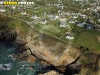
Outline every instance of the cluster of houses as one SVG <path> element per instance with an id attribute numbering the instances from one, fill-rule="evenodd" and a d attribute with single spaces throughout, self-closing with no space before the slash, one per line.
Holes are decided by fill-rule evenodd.
<path id="1" fill-rule="evenodd" d="M 63 10 L 64 6 L 62 3 L 57 3 L 59 4 L 46 4 L 46 6 L 55 6 L 59 8 L 62 8 Z"/>
<path id="2" fill-rule="evenodd" d="M 86 27 L 84 28 L 88 30 L 91 29 L 95 29 L 96 31 L 100 31 L 100 25 L 95 25 L 86 23 L 82 22 L 84 23 L 80 22 L 78 22 L 75 24 L 79 27 Z"/>
<path id="3" fill-rule="evenodd" d="M 68 20 L 68 23 L 72 23 L 79 27 L 82 27 L 80 28 L 85 27 L 86 29 L 90 29 L 94 28 L 94 29 L 99 31 L 100 29 L 100 27 L 96 26 L 95 27 L 91 24 L 88 24 L 84 22 L 79 22 L 75 20 L 71 19 L 66 20 L 66 17 L 65 16 L 61 16 L 60 14 L 60 16 L 56 15 L 53 14 L 49 15 L 45 12 L 44 12 L 40 14 L 43 15 L 47 15 L 48 19 L 52 21 L 59 20 L 59 26 L 62 27 L 67 27 L 69 30 L 71 28 L 69 24 L 67 24 L 67 22 Z M 74 19 L 75 19 L 79 16 L 78 15 L 84 16 L 82 17 L 86 17 L 86 15 L 79 13 L 71 13 L 67 12 L 67 14 L 71 14 Z M 72 33 L 68 33 L 68 35 L 67 33 L 65 38 L 69 39 L 70 40 L 74 39 L 74 37 Z M 50 22 L 45 19 L 41 19 L 39 23 L 44 24 L 48 24 L 46 23 Z M 29 18 L 34 19 L 39 19 L 41 18 L 36 15 L 33 15 Z M 26 12 L 21 12 L 21 14 L 26 15 Z"/>
<path id="4" fill-rule="evenodd" d="M 46 12 L 42 12 L 41 15 L 43 16 L 44 15 L 48 17 L 48 19 L 52 21 L 59 20 L 59 26 L 61 27 L 65 27 L 69 29 L 72 27 L 68 24 L 72 23 L 70 24 L 75 24 L 77 26 L 82 28 L 83 27 L 87 28 L 85 29 L 90 29 L 94 28 L 95 30 L 100 31 L 100 27 L 98 24 L 97 26 L 95 25 L 90 24 L 83 22 L 81 22 L 77 21 L 78 16 L 79 16 L 85 19 L 86 18 L 88 17 L 86 15 L 81 13 L 77 13 L 65 12 L 61 10 L 58 10 L 58 15 L 56 14 L 57 15 L 53 14 L 47 14 Z M 30 19 L 36 20 L 39 19 L 40 20 L 39 23 L 42 24 L 46 24 L 50 22 L 46 19 L 40 19 L 42 18 L 36 15 L 37 14 L 32 14 L 30 17 Z M 46 6 L 57 6 L 59 8 L 63 9 L 64 7 L 65 6 L 61 3 L 57 3 L 59 4 L 46 4 Z M 65 38 L 69 39 L 70 40 L 74 39 L 74 37 L 72 33 L 73 32 L 69 32 L 67 33 Z M 83 12 L 89 10 L 94 10 L 95 11 L 100 10 L 100 8 L 98 5 L 95 10 L 93 8 L 91 9 L 92 8 L 82 9 Z M 27 12 L 25 11 L 21 11 L 20 14 L 24 16 L 25 15 L 27 15 Z M 0 12 L 6 12 L 6 9 L 2 8 L 1 10 L 0 8 Z M 13 6 L 10 8 L 15 9 L 16 9 L 16 6 Z M 68 18 L 67 19 L 65 15 L 67 15 Z M 100 19 L 98 19 L 98 22 L 100 22 Z M 72 18 L 69 18 L 70 17 Z"/>

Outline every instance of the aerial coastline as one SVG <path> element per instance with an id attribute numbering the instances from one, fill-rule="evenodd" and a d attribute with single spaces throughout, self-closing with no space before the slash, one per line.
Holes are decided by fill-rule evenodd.
<path id="1" fill-rule="evenodd" d="M 67 1 L 65 2 L 67 3 L 61 2 L 57 4 L 56 1 L 53 3 L 45 2 L 39 1 L 35 1 L 33 5 L 29 5 L 25 6 L 26 5 L 20 5 L 23 7 L 15 6 L 11 6 L 13 7 L 7 6 L 5 7 L 0 9 L 1 14 L 0 15 L 0 40 L 4 40 L 11 41 L 18 45 L 18 53 L 13 56 L 15 58 L 20 62 L 24 61 L 26 62 L 33 63 L 38 59 L 40 59 L 41 65 L 46 66 L 46 67 L 51 66 L 55 67 L 56 70 L 45 73 L 43 75 L 55 74 L 56 75 L 65 75 L 69 73 L 70 75 L 74 74 L 81 75 L 79 74 L 87 75 L 85 74 L 97 75 L 99 74 L 99 70 L 100 64 L 99 65 L 100 59 L 100 24 L 99 17 L 95 16 L 100 16 L 100 12 L 99 11 L 100 6 L 98 3 L 96 7 L 96 2 L 85 3 L 80 1 L 75 1 L 71 2 Z M 75 6 L 75 9 L 70 6 L 73 2 L 73 6 Z M 34 71 L 34 67 L 29 67 Z M 41 9 L 42 6 L 45 9 Z M 87 7 L 88 3 L 90 5 Z M 97 8 L 95 9 L 95 11 L 93 7 Z M 95 4 L 94 6 L 91 4 Z M 50 12 L 47 10 L 51 10 Z M 69 8 L 67 6 L 68 4 Z M 11 11 L 8 10 L 11 9 Z M 63 9 L 61 10 L 58 9 Z M 67 11 L 64 10 L 69 10 Z M 92 15 L 95 14 L 94 16 Z M 43 74 L 38 74 L 41 75 Z"/>

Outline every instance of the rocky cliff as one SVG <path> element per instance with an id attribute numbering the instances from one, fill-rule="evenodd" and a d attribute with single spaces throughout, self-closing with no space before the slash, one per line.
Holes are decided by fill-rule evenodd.
<path id="1" fill-rule="evenodd" d="M 25 61 L 29 62 L 34 63 L 34 62 L 36 59 L 36 57 L 40 59 L 41 59 L 41 64 L 45 65 L 46 66 L 51 65 L 56 67 L 58 71 L 61 71 L 63 75 L 73 74 L 73 75 L 75 74 L 86 75 L 86 74 L 91 75 L 99 75 L 100 71 L 100 55 L 92 52 L 87 51 L 86 53 L 86 51 L 82 51 L 79 49 L 72 46 L 69 48 L 64 48 L 64 46 L 62 42 L 59 42 L 62 44 L 54 51 L 50 49 L 51 48 L 46 46 L 48 46 L 48 42 L 46 43 L 42 40 L 43 41 L 43 45 L 41 45 L 41 41 L 40 40 L 36 40 L 37 37 L 39 37 L 39 34 L 35 34 L 32 36 L 26 36 L 20 35 L 18 31 L 14 30 L 13 31 L 7 30 L 0 30 L 0 40 L 6 40 L 15 42 L 19 47 L 18 49 L 19 53 L 14 55 L 14 57 L 20 61 Z M 54 71 L 50 71 L 50 72 L 43 74 L 39 74 L 42 75 L 51 75 L 49 74 L 54 75 L 52 74 L 56 75 L 60 75 L 60 74 Z M 54 44 L 55 41 L 53 40 L 49 42 L 50 44 L 51 46 L 53 41 Z M 44 39 L 48 41 L 50 39 Z M 24 38 L 21 37 L 23 36 Z M 45 43 L 45 47 L 44 45 Z M 61 52 L 58 52 L 59 51 Z M 72 73 L 69 73 L 70 72 Z"/>
<path id="2" fill-rule="evenodd" d="M 17 35 L 17 31 L 13 30 L 15 31 L 4 30 L 0 30 L 0 40 L 4 40 L 13 41 L 16 39 Z"/>

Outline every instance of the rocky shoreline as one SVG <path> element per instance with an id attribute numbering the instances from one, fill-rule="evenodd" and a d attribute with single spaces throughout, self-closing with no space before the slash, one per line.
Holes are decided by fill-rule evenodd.
<path id="1" fill-rule="evenodd" d="M 19 48 L 18 49 L 19 53 L 14 55 L 15 58 L 20 61 L 26 61 L 32 63 L 34 63 L 36 59 L 37 58 L 41 59 L 41 64 L 45 66 L 55 66 L 57 70 L 62 72 L 62 74 L 56 73 L 58 72 L 53 71 L 47 72 L 49 73 L 39 74 L 40 75 L 65 75 L 69 72 L 68 71 L 72 72 L 73 75 L 78 74 L 76 75 L 80 75 L 82 73 L 84 75 L 88 74 L 88 70 L 90 72 L 92 72 L 94 73 L 90 75 L 98 75 L 100 72 L 99 67 L 100 69 L 100 55 L 98 54 L 96 54 L 94 53 L 90 55 L 94 58 L 92 60 L 91 58 L 91 63 L 93 63 L 92 66 L 95 65 L 96 70 L 95 71 L 95 72 L 90 69 L 90 67 L 87 67 L 90 65 L 85 66 L 87 65 L 83 65 L 80 61 L 81 57 L 81 51 L 77 50 L 79 49 L 71 48 L 71 50 L 67 51 L 69 50 L 65 50 L 64 55 L 58 58 L 57 57 L 52 55 L 52 53 L 47 50 L 40 48 L 40 46 L 34 46 L 32 43 L 35 41 L 28 38 L 32 38 L 29 36 L 27 36 L 26 39 L 22 39 L 20 35 L 17 30 L 12 31 L 4 30 L 0 30 L 0 40 L 5 40 L 12 41 L 16 44 L 17 44 Z M 74 58 L 71 57 L 73 56 Z M 71 75 L 70 72 L 69 74 Z M 87 70 L 85 70 L 86 68 Z"/>

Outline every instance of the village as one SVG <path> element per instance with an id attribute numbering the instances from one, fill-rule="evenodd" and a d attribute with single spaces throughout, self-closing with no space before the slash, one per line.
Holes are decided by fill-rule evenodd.
<path id="1" fill-rule="evenodd" d="M 98 50 L 100 47 L 98 47 L 100 43 L 99 39 L 100 37 L 100 5 L 97 1 L 95 2 L 88 2 L 88 0 L 82 0 L 80 1 L 76 0 L 72 0 L 70 1 L 66 0 L 66 3 L 65 0 L 57 0 L 53 1 L 45 0 L 34 0 L 34 3 L 31 5 L 27 4 L 13 5 L 0 5 L 0 14 L 7 15 L 5 16 L 11 17 L 18 18 L 25 21 L 26 22 L 32 27 L 38 30 L 39 31 L 52 36 L 64 42 L 73 41 L 73 44 L 77 44 L 76 43 L 82 47 L 90 48 L 90 43 L 93 43 L 93 45 L 93 48 Z M 86 45 L 85 44 L 85 43 L 90 40 L 91 42 Z M 91 39 L 93 39 L 95 38 L 96 40 L 91 41 Z M 92 36 L 92 38 L 88 38 L 91 36 Z M 26 0 L 21 0 L 24 1 L 28 1 Z M 98 45 L 96 46 L 94 46 L 94 45 Z M 83 42 L 84 41 L 86 42 Z M 84 43 L 81 43 L 82 42 Z"/>

